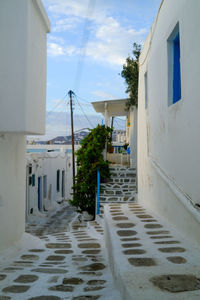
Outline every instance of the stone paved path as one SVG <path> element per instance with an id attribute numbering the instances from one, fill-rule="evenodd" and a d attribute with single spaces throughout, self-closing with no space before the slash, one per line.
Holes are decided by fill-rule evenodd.
<path id="1" fill-rule="evenodd" d="M 69 231 L 70 226 L 69 225 L 70 223 L 76 215 L 75 209 L 71 206 L 67 205 L 63 205 L 63 207 L 50 217 L 45 217 L 40 220 L 40 224 L 36 219 L 32 222 L 28 222 L 26 225 L 26 232 L 30 233 L 44 239 L 46 234 L 50 234 L 57 233 L 65 231 Z"/>
<path id="2" fill-rule="evenodd" d="M 158 300 L 194 300 L 200 299 L 200 268 L 199 245 L 193 242 L 174 228 L 172 224 L 163 219 L 148 208 L 140 204 L 136 203 L 120 204 L 122 203 L 113 203 L 105 205 L 105 230 L 109 252 L 109 256 L 117 283 L 123 293 L 123 299 Z"/>
<path id="3" fill-rule="evenodd" d="M 69 224 L 69 219 L 66 218 L 66 210 L 59 212 L 46 223 L 41 226 L 28 226 L 27 231 L 38 236 L 42 241 L 42 247 L 35 245 L 35 247 L 24 252 L 6 267 L 0 269 L 0 300 L 14 299 L 15 300 L 21 300 L 25 299 L 30 300 L 52 300 L 67 299 L 80 300 L 89 299 L 93 300 L 98 299 L 111 299 L 120 300 L 121 298 L 118 291 L 113 283 L 111 272 L 108 265 L 104 243 L 103 232 L 103 227 L 95 222 L 85 223 L 80 223 L 77 217 Z"/>

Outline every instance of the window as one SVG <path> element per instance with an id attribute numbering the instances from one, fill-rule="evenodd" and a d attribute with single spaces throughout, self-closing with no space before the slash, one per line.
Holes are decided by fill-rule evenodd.
<path id="1" fill-rule="evenodd" d="M 57 192 L 61 191 L 60 190 L 60 170 L 57 170 Z"/>
<path id="2" fill-rule="evenodd" d="M 175 103 L 181 100 L 181 62 L 180 57 L 181 59 L 180 52 L 180 38 L 179 29 L 179 25 L 178 23 L 175 27 L 168 40 L 168 80 L 169 80 L 168 84 L 168 88 L 169 92 L 168 103 L 170 105 Z"/>
<path id="3" fill-rule="evenodd" d="M 175 103 L 181 99 L 181 81 L 180 64 L 180 40 L 179 33 L 178 33 L 173 41 L 173 53 L 174 57 L 173 66 L 173 103 Z"/>
<path id="4" fill-rule="evenodd" d="M 47 196 L 47 177 L 45 174 L 43 177 L 43 198 L 46 198 Z"/>
<path id="5" fill-rule="evenodd" d="M 33 165 L 29 164 L 29 174 L 33 173 L 32 172 L 32 166 Z"/>
<path id="6" fill-rule="evenodd" d="M 29 185 L 32 185 L 32 178 L 33 177 L 29 176 Z"/>
<path id="7" fill-rule="evenodd" d="M 145 91 L 145 109 L 147 109 L 148 105 L 148 83 L 147 79 L 148 81 L 147 73 L 147 71 L 144 76 Z"/>
<path id="8" fill-rule="evenodd" d="M 33 174 L 32 177 L 32 186 L 35 186 L 35 174 Z"/>

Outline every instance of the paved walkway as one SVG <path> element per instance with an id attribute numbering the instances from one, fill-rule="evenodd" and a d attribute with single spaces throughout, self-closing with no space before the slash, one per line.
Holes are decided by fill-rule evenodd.
<path id="1" fill-rule="evenodd" d="M 105 229 L 106 243 L 108 246 L 110 263 L 118 286 L 121 289 L 122 299 L 129 300 L 161 300 L 187 300 L 200 299 L 200 266 L 199 245 L 195 244 L 175 230 L 173 226 L 150 210 L 138 204 L 133 203 L 125 204 L 114 204 L 106 205 L 105 210 Z"/>
<path id="2" fill-rule="evenodd" d="M 105 205 L 105 227 L 104 229 L 99 218 L 99 224 L 95 221 L 86 223 L 80 222 L 78 217 L 70 208 L 61 210 L 54 216 L 48 219 L 46 224 L 38 225 L 30 224 L 26 230 L 39 237 L 35 239 L 35 245 L 24 251 L 14 259 L 6 266 L 0 268 L 0 300 L 12 299 L 17 300 L 57 300 L 61 299 L 84 300 L 88 299 L 93 300 L 176 300 L 200 300 L 200 269 L 199 246 L 194 244 L 176 231 L 171 225 L 151 211 L 138 204 L 132 203 L 125 204 L 113 203 Z M 111 269 L 113 273 L 117 287 L 114 285 Z M 107 247 L 105 250 L 105 242 Z"/>
<path id="3" fill-rule="evenodd" d="M 113 283 L 111 272 L 108 265 L 103 235 L 103 228 L 95 222 L 85 223 L 80 223 L 77 217 L 70 222 L 70 217 L 66 209 L 59 212 L 53 217 L 48 220 L 47 223 L 39 226 L 31 225 L 27 226 L 27 231 L 39 237 L 38 241 L 33 248 L 29 249 L 16 258 L 7 266 L 3 268 L 0 267 L 0 300 L 14 299 L 15 300 L 53 300 L 66 299 L 81 300 L 88 299 L 92 300 L 99 299 L 120 300 L 121 298 L 118 291 Z"/>

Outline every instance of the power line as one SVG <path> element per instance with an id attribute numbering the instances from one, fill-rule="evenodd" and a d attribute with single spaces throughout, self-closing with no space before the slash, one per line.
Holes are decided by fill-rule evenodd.
<path id="1" fill-rule="evenodd" d="M 120 121 L 126 122 L 126 120 L 124 119 L 118 118 L 120 117 L 116 117 L 114 118 Z"/>
<path id="2" fill-rule="evenodd" d="M 127 124 L 122 124 L 124 125 L 117 123 L 119 122 L 115 119 L 117 118 L 114 119 L 115 125 L 116 123 L 119 128 L 122 127 L 127 127 L 125 125 Z"/>
<path id="3" fill-rule="evenodd" d="M 54 112 L 56 108 L 62 104 L 64 104 L 64 102 L 63 102 L 65 99 L 67 95 L 67 93 L 63 98 L 58 100 L 58 103 L 50 110 L 52 111 L 48 111 L 46 115 L 46 118 L 48 118 L 51 113 Z"/>
<path id="4" fill-rule="evenodd" d="M 90 102 L 87 100 L 81 97 L 76 94 L 76 97 L 85 102 L 91 105 L 92 106 L 91 102 Z"/>
<path id="5" fill-rule="evenodd" d="M 54 113 L 54 117 L 53 121 L 55 121 L 55 122 L 59 120 L 62 115 L 65 115 L 63 116 L 67 115 L 67 111 L 64 111 L 64 108 L 62 111 L 56 112 Z M 51 124 L 47 124 L 47 128 L 49 125 Z"/>
<path id="6" fill-rule="evenodd" d="M 75 94 L 76 99 L 79 106 L 83 114 L 92 128 L 94 128 L 94 127 L 90 120 L 89 120 L 82 107 L 78 100 L 78 99 Z"/>
<path id="7" fill-rule="evenodd" d="M 89 0 L 86 18 L 83 31 L 81 43 L 80 48 L 82 48 L 82 52 L 80 53 L 77 65 L 74 82 L 74 90 L 78 90 L 80 85 L 81 75 L 82 77 L 83 66 L 84 60 L 86 53 L 87 45 L 89 38 L 90 34 L 90 30 L 88 30 L 89 20 L 91 17 L 93 15 L 96 3 L 96 0 Z"/>

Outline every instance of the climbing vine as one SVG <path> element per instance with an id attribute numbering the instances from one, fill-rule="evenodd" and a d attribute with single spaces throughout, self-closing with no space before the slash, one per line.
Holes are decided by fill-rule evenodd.
<path id="1" fill-rule="evenodd" d="M 109 163 L 104 160 L 102 153 L 105 147 L 106 143 L 110 146 L 111 140 L 111 135 L 112 129 L 109 127 L 105 127 L 105 125 L 98 125 L 96 128 L 92 129 L 88 135 L 81 141 L 81 148 L 76 152 L 77 162 L 77 174 L 75 180 L 75 185 L 73 186 L 74 194 L 73 200 L 70 201 L 71 205 L 75 206 L 79 211 L 86 211 L 91 214 L 94 214 L 95 208 L 95 203 L 97 180 L 97 169 L 100 169 L 101 179 L 109 178 L 110 175 L 109 170 Z"/>

